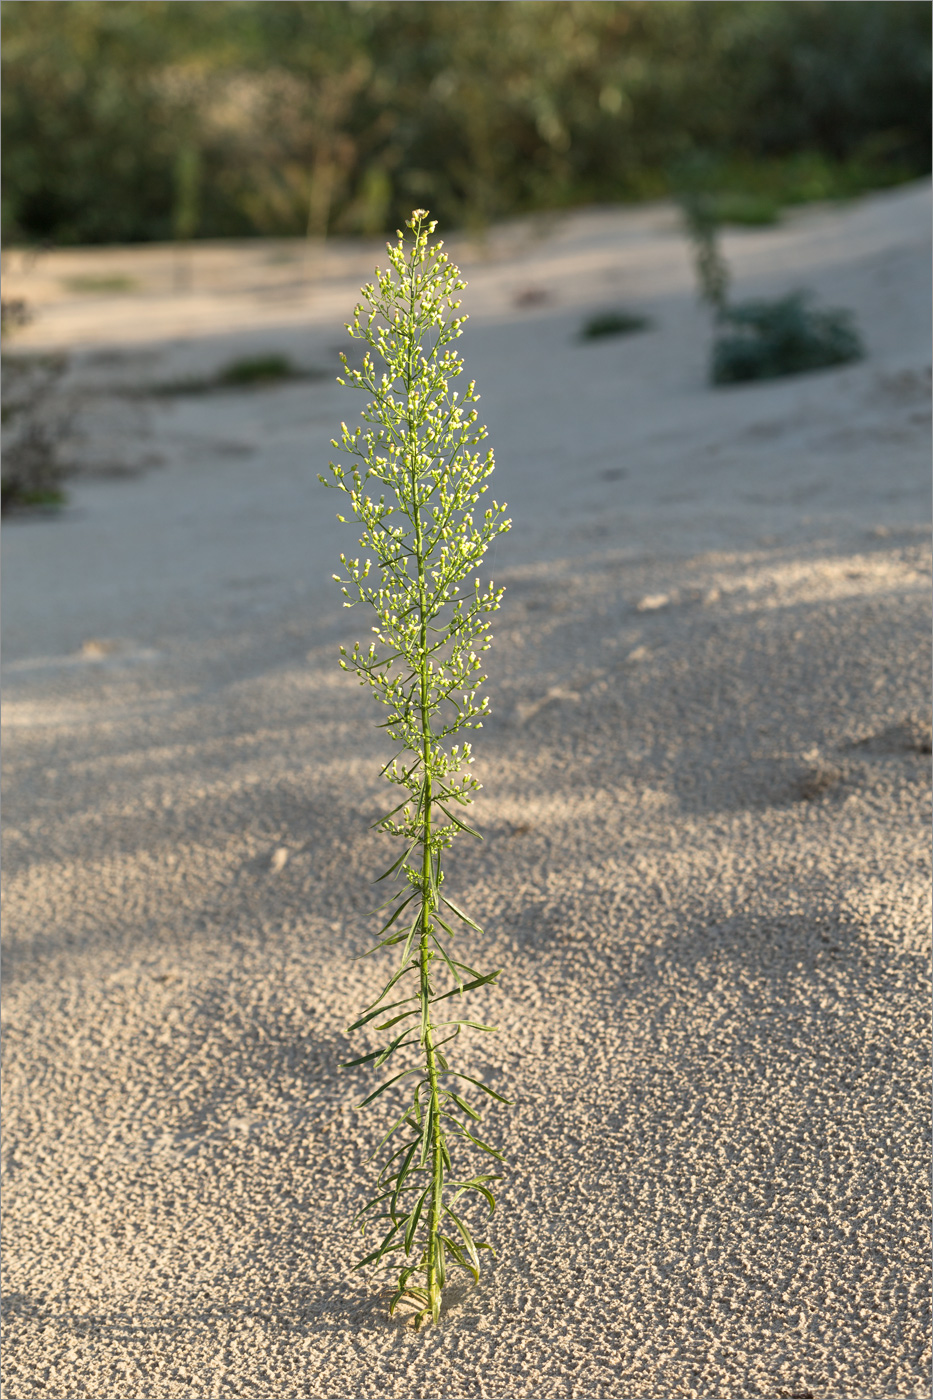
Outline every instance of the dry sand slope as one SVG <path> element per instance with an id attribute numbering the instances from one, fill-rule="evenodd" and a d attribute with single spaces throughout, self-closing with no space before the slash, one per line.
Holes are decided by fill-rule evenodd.
<path id="1" fill-rule="evenodd" d="M 352 1210 L 365 1198 L 382 1112 L 356 1112 L 343 1028 L 380 980 L 372 961 L 353 961 L 371 935 L 369 885 L 387 844 L 367 828 L 386 803 L 374 706 L 335 666 L 335 643 L 353 633 L 328 581 L 341 540 L 313 471 L 352 399 L 325 382 L 158 404 L 148 428 L 164 466 L 132 481 L 78 480 L 64 517 L 6 526 L 5 1396 L 10 1397 L 425 1397 L 910 1397 L 928 1394 L 927 986 L 928 982 L 928 188 L 914 188 L 729 240 L 740 292 L 805 283 L 858 312 L 871 351 L 864 365 L 780 384 L 715 393 L 701 383 L 707 329 L 692 300 L 686 255 L 665 211 L 575 214 L 528 244 L 506 229 L 468 266 L 475 319 L 461 345 L 480 384 L 516 529 L 500 546 L 495 576 L 509 587 L 491 663 L 494 718 L 478 738 L 483 845 L 463 844 L 450 865 L 455 888 L 488 928 L 474 955 L 504 969 L 501 989 L 474 1004 L 502 1027 L 463 1053 L 515 1106 L 489 1114 L 487 1129 L 511 1160 L 490 1235 L 500 1254 L 477 1288 L 451 1288 L 442 1328 L 417 1334 L 386 1318 L 378 1279 L 353 1274 Z M 74 375 L 163 374 L 264 343 L 323 358 L 354 284 L 345 282 L 292 316 L 244 329 L 221 297 L 187 303 L 202 339 L 144 345 L 148 359 L 78 357 Z M 655 331 L 599 346 L 572 343 L 582 309 L 603 299 L 649 309 Z M 58 315 L 51 301 L 32 344 L 130 339 L 121 307 Z M 551 301 L 514 306 L 522 288 L 542 288 Z"/>

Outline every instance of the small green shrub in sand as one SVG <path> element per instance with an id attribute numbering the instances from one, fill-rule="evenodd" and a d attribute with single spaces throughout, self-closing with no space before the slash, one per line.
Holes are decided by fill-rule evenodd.
<path id="1" fill-rule="evenodd" d="M 498 1163 L 502 1154 L 479 1137 L 475 1090 L 503 1103 L 502 1095 L 451 1065 L 452 1045 L 464 1030 L 491 1031 L 462 1010 L 464 993 L 495 983 L 499 971 L 482 973 L 466 962 L 458 944 L 465 930 L 479 928 L 445 891 L 442 858 L 459 832 L 478 836 L 462 815 L 480 785 L 470 772 L 473 759 L 469 742 L 450 743 L 460 731 L 481 727 L 489 702 L 476 694 L 485 681 L 481 657 L 492 641 L 489 625 L 504 590 L 482 585 L 476 572 L 490 543 L 511 526 L 502 504 L 480 505 L 494 467 L 492 451 L 476 451 L 487 432 L 477 422 L 473 381 L 461 395 L 450 388 L 464 366 L 451 344 L 462 334 L 459 292 L 466 286 L 438 243 L 430 244 L 435 225 L 418 209 L 407 222 L 414 241 L 387 245 L 390 267 L 364 288 L 349 333 L 368 345 L 361 370 L 344 365 L 345 383 L 373 396 L 361 415 L 366 428 L 342 426 L 341 447 L 353 465 L 332 464 L 320 481 L 345 493 L 369 558 L 341 558 L 346 607 L 362 602 L 375 610 L 374 641 L 342 651 L 341 665 L 370 687 L 389 711 L 383 726 L 396 749 L 382 771 L 403 796 L 375 826 L 400 839 L 404 850 L 381 876 L 402 886 L 381 907 L 384 918 L 372 951 L 395 950 L 399 957 L 383 989 L 349 1030 L 370 1026 L 385 1035 L 380 1045 L 348 1062 L 348 1066 L 387 1067 L 388 1078 L 364 1097 L 361 1107 L 389 1092 L 390 1122 L 377 1151 L 386 1148 L 374 1197 L 358 1215 L 363 1229 L 374 1226 L 379 1243 L 355 1266 L 361 1268 L 400 1255 L 390 1314 L 402 1299 L 414 1307 L 414 1324 L 438 1318 L 449 1269 L 465 1268 L 478 1282 L 483 1241 L 475 1239 L 470 1213 L 475 1206 L 495 1209 L 491 1185 L 501 1177 L 462 1162 L 478 1152 Z"/>
<path id="2" fill-rule="evenodd" d="M 4 515 L 23 508 L 58 507 L 65 503 L 66 498 L 62 483 L 66 473 L 62 458 L 62 443 L 67 434 L 71 410 L 59 393 L 59 383 L 67 368 L 67 358 L 62 355 L 10 355 L 4 357 L 2 416 L 3 431 L 2 474 L 0 478 L 0 512 Z"/>
<path id="3" fill-rule="evenodd" d="M 242 386 L 300 377 L 300 373 L 293 364 L 289 357 L 282 354 L 272 353 L 264 355 L 239 359 L 230 363 L 218 374 L 218 381 L 221 385 L 234 386 Z"/>
<path id="4" fill-rule="evenodd" d="M 153 385 L 146 392 L 161 397 L 204 395 L 230 389 L 271 386 L 289 381 L 330 377 L 320 369 L 298 367 L 286 354 L 272 352 L 262 355 L 242 358 L 232 361 L 213 374 L 206 376 L 189 376 Z"/>
<path id="5" fill-rule="evenodd" d="M 66 500 L 65 492 L 59 483 L 62 473 L 54 454 L 54 446 L 37 425 L 31 425 L 18 441 L 15 449 L 6 453 L 6 465 L 0 483 L 0 514 L 6 515 L 14 509 L 63 506 Z"/>
<path id="6" fill-rule="evenodd" d="M 610 336 L 627 335 L 647 329 L 651 326 L 651 319 L 641 314 L 622 311 L 606 311 L 592 316 L 585 321 L 579 333 L 580 340 L 588 340 Z"/>
<path id="7" fill-rule="evenodd" d="M 117 274 L 88 274 L 72 276 L 62 279 L 62 283 L 66 290 L 79 294 L 102 295 L 118 293 L 127 293 L 138 289 L 138 282 L 133 277 Z"/>
<path id="8" fill-rule="evenodd" d="M 29 324 L 33 318 L 31 309 L 26 301 L 20 298 L 0 300 L 0 337 L 5 337 L 13 330 Z"/>
<path id="9" fill-rule="evenodd" d="M 796 292 L 776 300 L 750 300 L 727 307 L 719 313 L 712 355 L 712 379 L 715 385 L 771 379 L 845 364 L 860 359 L 864 351 L 851 314 L 841 309 L 812 309 L 806 292 Z"/>

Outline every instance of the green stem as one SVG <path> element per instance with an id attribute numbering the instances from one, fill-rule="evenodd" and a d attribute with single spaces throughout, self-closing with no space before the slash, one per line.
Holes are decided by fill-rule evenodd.
<path id="1" fill-rule="evenodd" d="M 422 868 L 422 912 L 420 950 L 420 980 L 427 1075 L 430 1089 L 430 1137 L 432 1153 L 432 1186 L 427 1245 L 427 1287 L 433 1320 L 438 1322 L 441 1296 L 441 1270 L 438 1257 L 442 1201 L 443 1171 L 438 1080 L 432 1027 L 430 1019 L 430 963 L 433 955 L 430 948 L 432 901 L 431 858 L 432 782 L 430 766 L 430 720 L 427 689 L 427 663 L 423 656 L 421 683 L 421 709 L 425 791 L 423 809 Z M 424 638 L 425 624 L 422 620 L 422 655 L 425 647 Z M 419 584 L 423 579 L 423 568 L 419 559 Z"/>
<path id="2" fill-rule="evenodd" d="M 432 1149 L 432 1187 L 427 1246 L 427 1288 L 432 1316 L 435 1323 L 439 1320 L 442 1270 L 438 1252 L 443 1247 L 439 1239 L 442 1205 L 443 1169 L 438 1081 L 432 1027 L 428 1021 L 425 1034 L 425 1047 L 428 1079 L 430 1088 L 430 1129 Z M 421 949 L 422 999 L 430 997 L 429 972 L 430 952 L 428 947 L 429 907 L 425 902 L 422 927 Z M 425 864 L 429 864 L 430 850 L 425 842 Z"/>
<path id="3" fill-rule="evenodd" d="M 432 731 L 431 727 L 428 664 L 428 643 L 429 605 L 416 467 L 418 442 L 416 425 L 411 421 L 410 392 L 414 372 L 415 306 L 415 271 L 417 264 L 412 260 L 409 312 L 410 329 L 406 387 L 409 400 L 407 444 L 410 460 L 420 623 L 419 650 L 421 735 L 424 782 L 422 844 L 422 897 L 420 955 L 420 986 L 426 1067 L 430 1093 L 429 1105 L 432 1183 L 426 1254 L 426 1278 L 430 1309 L 434 1323 L 439 1320 L 443 1271 L 439 1253 L 443 1246 L 439 1239 L 442 1207 L 443 1165 L 438 1077 L 430 1013 L 431 916 L 433 909 L 431 866 L 432 783 L 431 756 Z"/>

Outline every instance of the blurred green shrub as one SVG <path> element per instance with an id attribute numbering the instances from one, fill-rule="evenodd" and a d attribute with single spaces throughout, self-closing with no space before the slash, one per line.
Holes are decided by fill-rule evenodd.
<path id="1" fill-rule="evenodd" d="M 846 195 L 929 171 L 930 5 L 923 3 L 837 3 L 833 0 L 737 0 L 728 4 L 568 0 L 458 4 L 289 0 L 178 0 L 5 0 L 3 7 L 3 231 L 8 239 L 74 244 L 198 237 L 382 232 L 399 224 L 416 200 L 450 225 L 469 226 L 531 209 L 664 195 L 670 163 L 695 147 L 716 151 L 722 164 L 719 194 L 743 197 L 722 219 L 763 222 L 766 205 Z"/>
<path id="2" fill-rule="evenodd" d="M 128 292 L 136 289 L 138 285 L 137 281 L 131 277 L 120 275 L 97 275 L 89 274 L 70 277 L 63 279 L 63 284 L 67 290 L 77 293 L 102 294 Z"/>
<path id="3" fill-rule="evenodd" d="M 285 354 L 273 353 L 234 360 L 212 375 L 193 375 L 152 385 L 143 392 L 159 397 L 191 396 L 213 393 L 231 388 L 270 385 L 291 380 L 329 379 L 333 377 L 330 371 L 319 368 L 298 366 Z"/>
<path id="4" fill-rule="evenodd" d="M 29 324 L 33 318 L 33 314 L 27 302 L 23 298 L 0 299 L 0 337 L 5 337 L 13 330 Z"/>
<path id="5" fill-rule="evenodd" d="M 715 385 L 777 378 L 841 365 L 863 358 L 864 350 L 851 313 L 840 309 L 814 309 L 806 292 L 798 291 L 776 300 L 751 300 L 728 306 L 719 312 L 712 354 L 711 378 Z"/>
<path id="6" fill-rule="evenodd" d="M 622 311 L 609 311 L 595 314 L 584 322 L 579 333 L 580 340 L 589 340 L 603 337 L 632 334 L 649 328 L 652 324 L 650 318 L 644 315 Z"/>
<path id="7" fill-rule="evenodd" d="M 67 472 L 60 452 L 72 411 L 58 396 L 59 383 L 68 366 L 66 357 L 59 355 L 4 355 L 2 384 L 2 473 L 0 477 L 0 513 L 5 514 L 22 507 L 59 506 L 65 502 L 62 483 Z"/>
<path id="8" fill-rule="evenodd" d="M 715 216 L 718 223 L 752 227 L 761 227 L 772 226 L 778 222 L 780 214 L 780 206 L 774 198 L 765 194 L 725 192 L 715 196 Z"/>
<path id="9" fill-rule="evenodd" d="M 218 377 L 218 382 L 223 385 L 234 386 L 243 386 L 261 383 L 267 383 L 297 377 L 301 375 L 287 355 L 273 353 L 262 356 L 243 358 L 232 362 L 221 371 Z"/>

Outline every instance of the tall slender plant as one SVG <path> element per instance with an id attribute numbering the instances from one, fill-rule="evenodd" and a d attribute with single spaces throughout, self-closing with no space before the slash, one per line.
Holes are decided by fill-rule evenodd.
<path id="1" fill-rule="evenodd" d="M 475 573 L 491 541 L 511 527 L 502 504 L 476 509 L 494 467 L 493 451 L 477 452 L 488 431 L 478 424 L 474 381 L 460 394 L 449 387 L 464 369 L 452 343 L 463 333 L 459 294 L 466 284 L 432 235 L 437 224 L 417 209 L 407 222 L 413 239 L 387 244 L 390 266 L 365 287 L 348 333 L 368 345 L 361 369 L 345 368 L 339 383 L 367 391 L 373 397 L 361 414 L 365 427 L 342 426 L 342 440 L 332 444 L 357 460 L 349 466 L 334 464 L 319 480 L 346 493 L 370 559 L 340 557 L 346 577 L 335 574 L 349 607 L 364 601 L 376 611 L 373 642 L 341 650 L 341 665 L 371 687 L 390 713 L 382 725 L 399 750 L 381 771 L 406 796 L 374 825 L 400 839 L 405 849 L 380 877 L 402 885 L 380 908 L 386 915 L 372 950 L 401 948 L 401 956 L 383 989 L 349 1031 L 377 1021 L 388 1042 L 346 1066 L 391 1064 L 390 1076 L 362 1100 L 361 1108 L 389 1090 L 405 1091 L 404 1103 L 373 1155 L 387 1148 L 374 1196 L 357 1216 L 361 1226 L 380 1225 L 382 1240 L 356 1267 L 378 1264 L 389 1255 L 403 1254 L 389 1313 L 404 1298 L 415 1304 L 415 1326 L 429 1317 L 437 1323 L 448 1267 L 461 1265 L 479 1281 L 479 1251 L 491 1247 L 475 1238 L 460 1201 L 496 1208 L 491 1188 L 500 1175 L 461 1168 L 461 1155 L 475 1149 L 500 1161 L 501 1154 L 475 1134 L 480 1113 L 467 1097 L 470 1085 L 499 1102 L 507 1101 L 481 1081 L 450 1066 L 449 1045 L 465 1029 L 494 1030 L 460 1014 L 463 993 L 495 982 L 500 970 L 480 974 L 454 950 L 455 926 L 482 931 L 445 892 L 442 856 L 460 831 L 479 836 L 459 813 L 478 789 L 470 742 L 450 743 L 461 730 L 481 727 L 489 702 L 476 694 L 485 681 L 481 656 L 491 645 L 490 620 L 505 590 L 482 584 Z M 409 994 L 386 1002 L 395 989 Z"/>
<path id="2" fill-rule="evenodd" d="M 721 250 L 719 239 L 720 224 L 714 195 L 701 189 L 688 187 L 681 192 L 680 201 L 687 233 L 693 245 L 695 266 L 701 302 L 708 304 L 719 319 L 727 312 L 729 288 L 729 269 Z"/>

